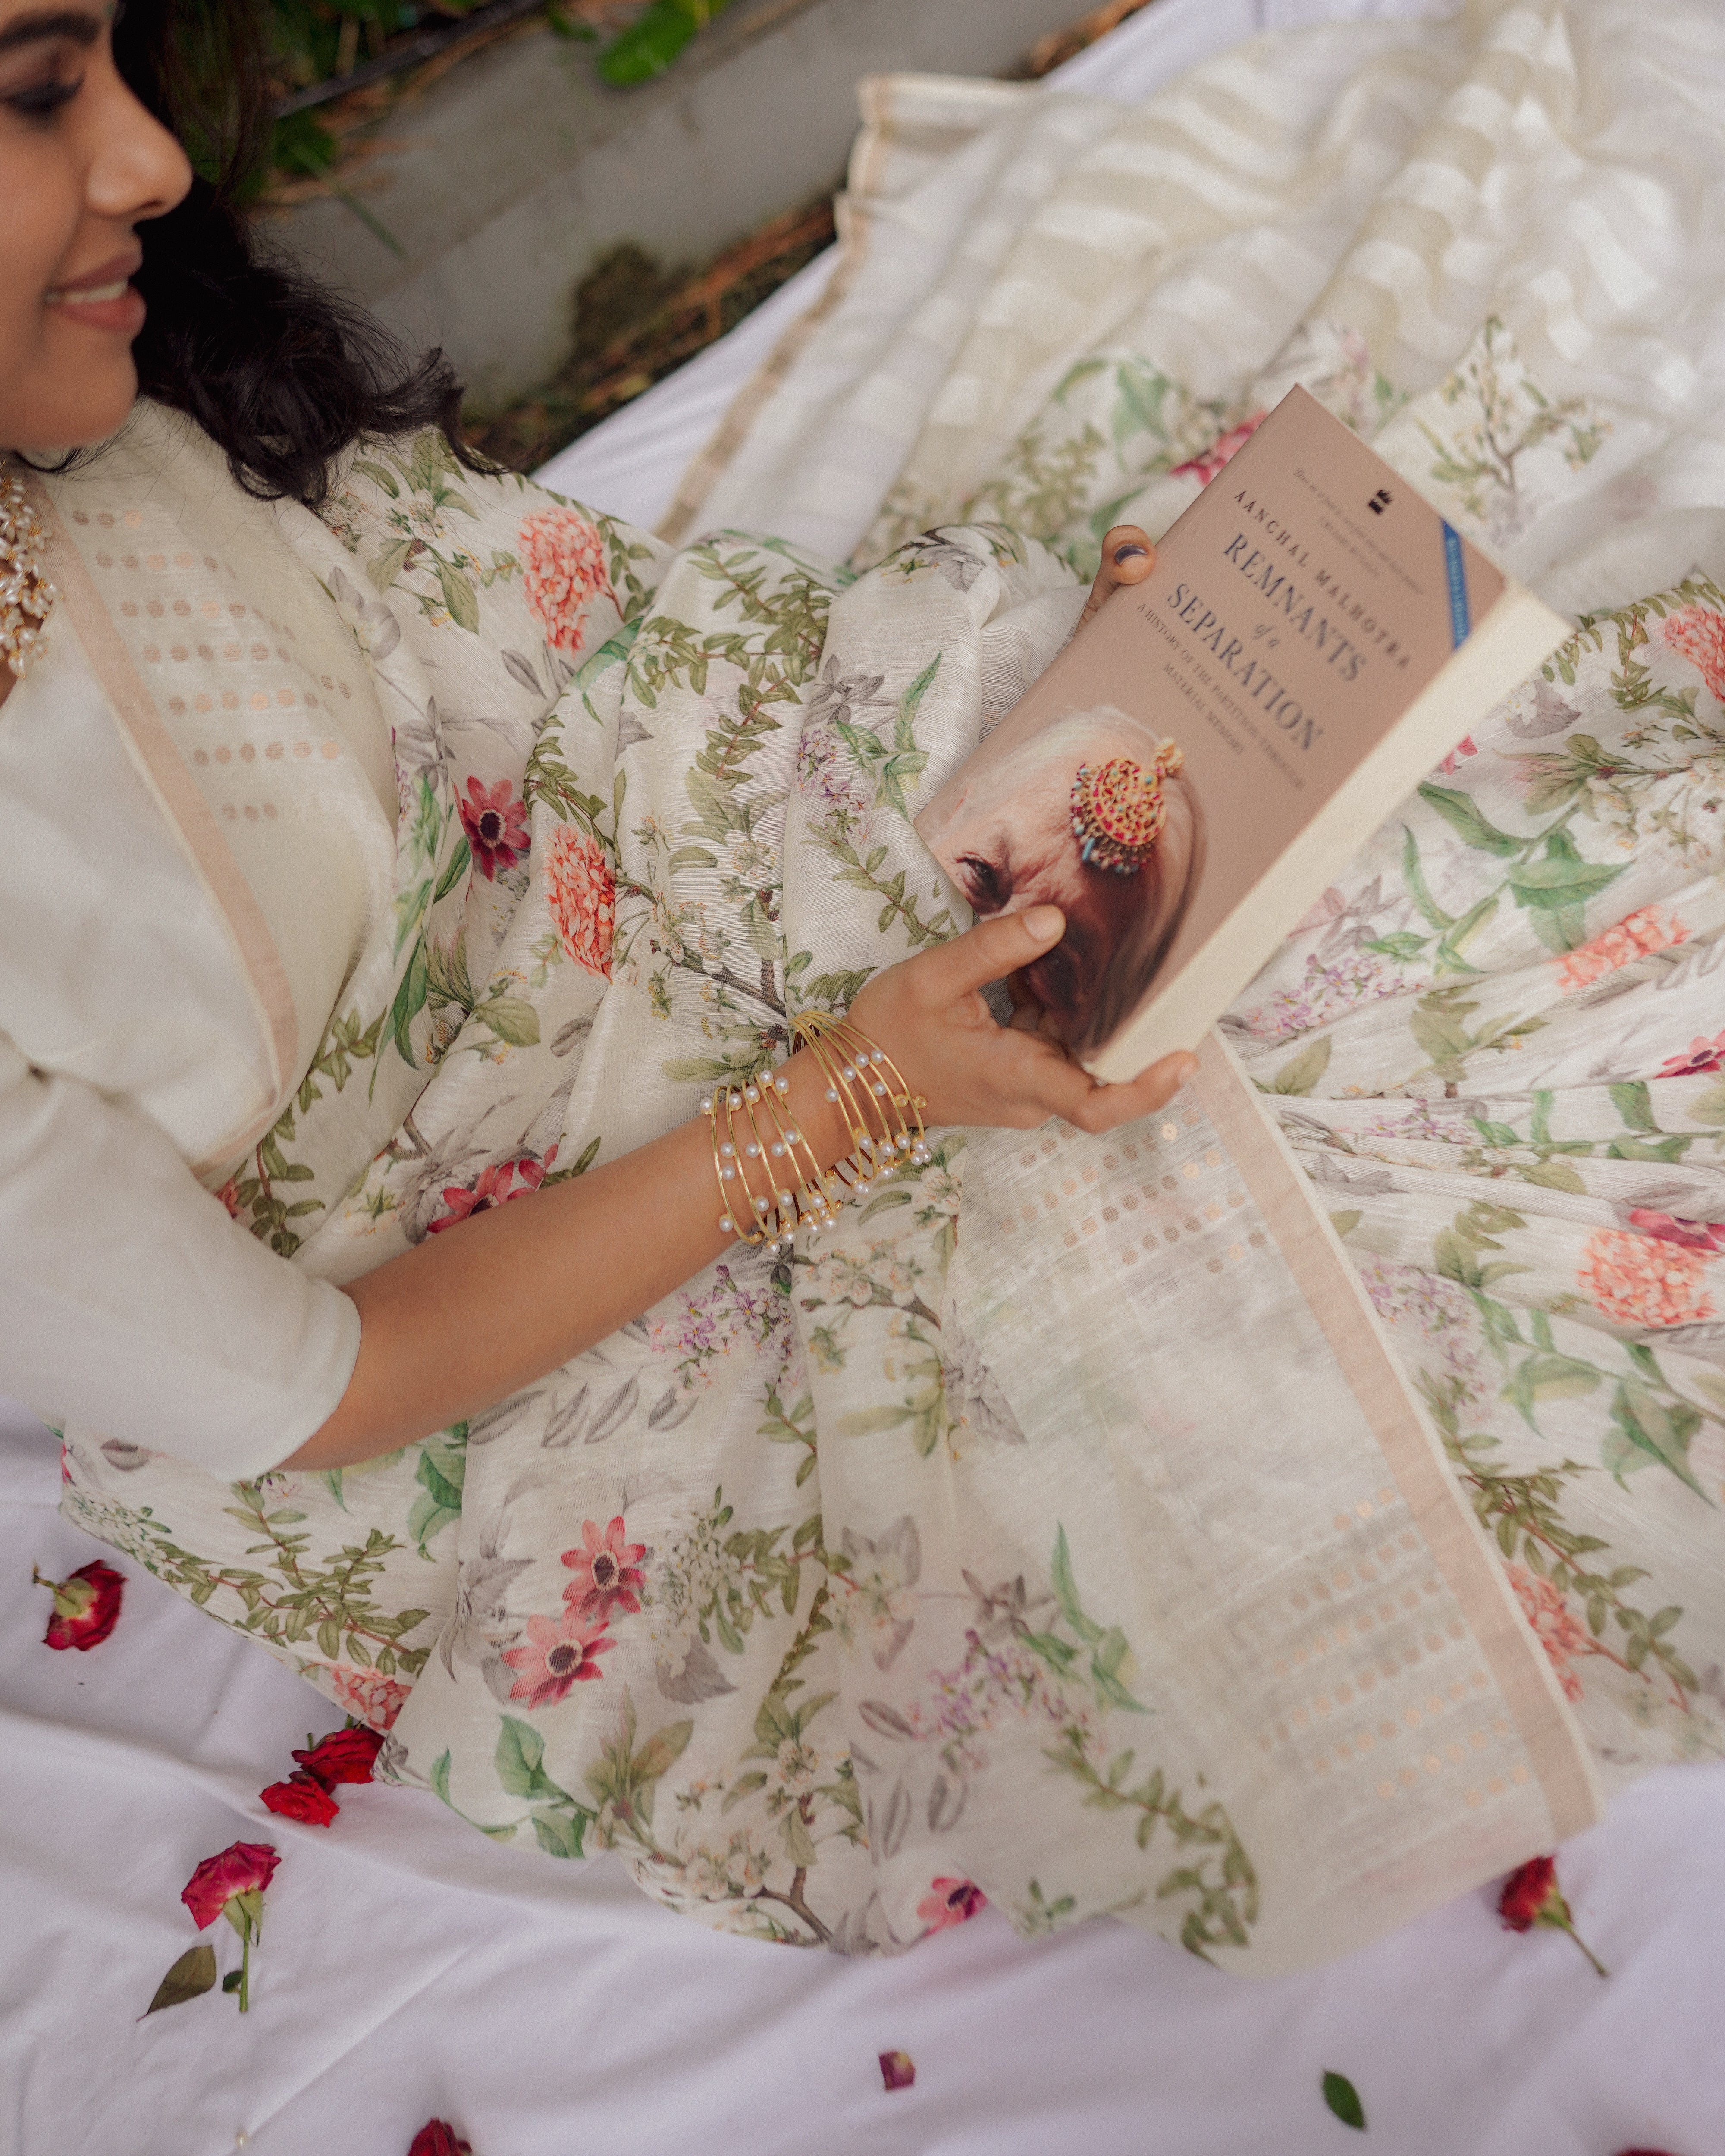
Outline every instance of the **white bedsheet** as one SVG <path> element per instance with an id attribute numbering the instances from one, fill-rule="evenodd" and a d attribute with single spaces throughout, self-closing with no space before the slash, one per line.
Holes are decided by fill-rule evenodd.
<path id="1" fill-rule="evenodd" d="M 645 1902 L 607 1858 L 578 1867 L 490 1844 L 418 1791 L 350 1789 L 331 1829 L 301 1829 L 263 1811 L 255 1792 L 289 1770 L 288 1749 L 335 1718 L 306 1686 L 58 1517 L 54 1445 L 25 1414 L 0 1409 L 0 2156 L 395 2155 L 429 2115 L 456 2120 L 480 2156 L 568 2156 L 594 2148 L 665 2156 L 723 2145 L 761 2156 L 1036 2156 L 1075 2146 L 1128 2156 L 1317 2156 L 1353 2145 L 1318 2095 L 1324 2068 L 1348 2073 L 1366 2103 L 1372 2147 L 1399 2156 L 1607 2156 L 1630 2146 L 1700 2156 L 1725 2150 L 1725 2087 L 1714 2009 L 1725 1930 L 1725 1767 L 1677 1769 L 1641 1783 L 1561 1860 L 1578 1922 L 1613 1974 L 1602 1984 L 1565 1938 L 1505 1934 L 1486 1894 L 1470 1897 L 1330 1970 L 1260 1986 L 1225 1979 L 1147 1934 L 1106 1923 L 1025 1947 L 991 1912 L 891 1964 L 802 1956 L 707 1933 Z M 547 465 L 547 482 L 645 525 L 656 521 L 735 395 L 831 270 L 824 256 L 729 336 Z M 177 1897 L 195 1862 L 239 1837 L 281 1848 L 247 2017 L 220 1994 L 138 2021 L 159 1977 L 196 1935 Z M 1406 0 L 1161 0 L 1063 70 L 1062 82 L 1126 101 L 1260 27 L 1426 10 Z M 112 1640 L 88 1656 L 40 1646 L 49 1604 L 29 1571 L 58 1578 L 100 1554 L 128 1573 L 126 1608 Z M 875 2056 L 901 2048 L 916 2061 L 916 2087 L 887 2095 Z M 238 1942 L 220 1925 L 209 1935 L 230 1967 Z"/>

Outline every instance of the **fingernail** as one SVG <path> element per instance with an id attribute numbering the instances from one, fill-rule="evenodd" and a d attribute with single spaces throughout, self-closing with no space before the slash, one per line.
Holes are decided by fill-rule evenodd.
<path id="1" fill-rule="evenodd" d="M 1052 942 L 1064 932 L 1064 916 L 1060 909 L 1053 905 L 1040 905 L 1028 910 L 1023 917 L 1026 927 L 1034 940 L 1040 942 Z"/>
<path id="2" fill-rule="evenodd" d="M 1145 556 L 1147 550 L 1144 547 L 1131 542 L 1122 545 L 1115 550 L 1113 558 L 1117 565 L 1122 565 L 1129 558 Z"/>

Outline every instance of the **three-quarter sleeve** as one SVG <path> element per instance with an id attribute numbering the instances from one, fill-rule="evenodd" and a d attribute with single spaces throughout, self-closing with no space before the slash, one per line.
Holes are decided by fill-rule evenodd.
<path id="1" fill-rule="evenodd" d="M 254 1476 L 284 1460 L 328 1418 L 346 1390 L 358 1351 L 361 1321 L 351 1299 L 327 1283 L 309 1276 L 257 1241 L 195 1178 L 180 1153 L 146 1115 L 79 1081 L 34 1072 L 9 1038 L 0 1034 L 0 1383 L 50 1418 L 85 1423 L 104 1435 L 170 1453 L 227 1480 Z"/>

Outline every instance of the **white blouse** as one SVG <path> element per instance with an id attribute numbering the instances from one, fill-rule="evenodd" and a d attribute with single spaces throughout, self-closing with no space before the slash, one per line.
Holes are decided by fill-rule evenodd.
<path id="1" fill-rule="evenodd" d="M 120 1440 L 166 1451 L 231 1479 L 260 1473 L 295 1451 L 340 1401 L 359 1348 L 359 1317 L 346 1295 L 275 1255 L 231 1217 L 216 1192 L 293 1096 L 356 961 L 391 896 L 398 799 L 389 732 L 364 661 L 314 567 L 328 536 L 303 508 L 253 501 L 233 485 L 218 451 L 186 424 L 145 406 L 116 443 L 49 489 L 163 740 L 152 757 L 119 715 L 66 605 L 55 610 L 48 654 L 0 706 L 0 1389 Z M 273 947 L 285 994 L 265 1009 L 226 905 L 186 842 L 187 803 L 216 825 Z"/>

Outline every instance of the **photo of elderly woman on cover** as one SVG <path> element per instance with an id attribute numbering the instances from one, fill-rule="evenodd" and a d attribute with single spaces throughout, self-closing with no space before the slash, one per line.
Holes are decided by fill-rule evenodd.
<path id="1" fill-rule="evenodd" d="M 1640 188 L 1687 120 L 1617 62 L 1569 110 L 1554 180 L 1531 126 L 1462 157 L 1445 99 L 1537 95 L 1486 8 L 1417 31 L 1377 26 L 1372 163 L 1332 156 L 1320 132 L 1362 64 L 1347 39 L 1323 46 L 1271 154 L 1255 141 L 1193 229 L 1228 305 L 1207 308 L 1202 396 L 1106 345 L 1126 316 L 1066 316 L 1068 285 L 1178 312 L 1191 253 L 1109 254 L 1139 210 L 1137 151 L 1066 181 L 1103 114 L 999 203 L 1059 232 L 991 316 L 1069 340 L 1019 352 L 1023 439 L 916 444 L 855 561 L 716 521 L 676 544 L 486 463 L 464 443 L 455 373 L 264 248 L 244 212 L 272 102 L 263 9 L 207 10 L 208 50 L 172 43 L 168 0 L 0 2 L 0 1387 L 40 1414 L 69 1520 L 385 1738 L 377 1767 L 537 1866 L 614 1851 L 646 1894 L 742 1939 L 896 1953 L 993 1902 L 1026 1937 L 1112 1912 L 1231 1970 L 1272 1974 L 1331 1958 L 1546 1851 L 1651 1767 L 1725 1754 L 1725 611 L 1717 484 L 1725 261 L 1717 234 L 1574 305 L 1559 354 L 1520 305 L 1555 258 L 1585 269 L 1594 225 L 1564 238 L 1579 173 Z M 1206 827 L 1178 749 L 1096 709 L 981 758 L 985 712 L 1009 710 L 1109 593 L 1295 378 L 1572 613 L 1571 641 L 1468 736 L 1298 923 L 1214 1038 L 1109 1086 L 1079 1061 L 1152 983 L 1205 866 Z M 1373 205 L 1403 154 L 1430 202 L 1485 203 L 1472 253 L 1424 208 L 1419 338 L 1404 342 Z M 1625 415 L 1618 357 L 1586 357 L 1597 323 L 1713 403 Z M 1511 407 L 1538 417 L 1507 478 L 1479 447 Z M 1271 255 L 1312 289 L 1254 315 Z M 1053 443 L 1083 480 L 1053 492 L 1026 475 Z M 913 819 L 963 773 L 932 856 Z M 1287 203 L 1328 205 L 1294 246 L 1275 232 Z M 1158 203 L 1220 152 L 1194 134 Z M 1608 149 L 1587 167 L 1574 112 L 1599 113 Z"/>
<path id="2" fill-rule="evenodd" d="M 1060 942 L 1014 974 L 1009 985 L 1021 1011 L 1034 1004 L 1045 1029 L 1080 1058 L 1101 1049 L 1147 996 L 1173 945 L 1203 873 L 1205 850 L 1204 814 L 1177 743 L 1155 737 L 1125 712 L 1106 706 L 1060 718 L 1009 744 L 995 733 L 917 821 L 918 832 L 978 918 L 1021 912 L 1043 903 L 1059 906 L 1066 927 Z"/>

